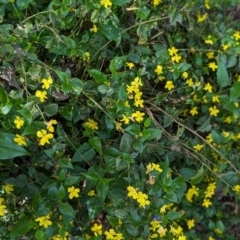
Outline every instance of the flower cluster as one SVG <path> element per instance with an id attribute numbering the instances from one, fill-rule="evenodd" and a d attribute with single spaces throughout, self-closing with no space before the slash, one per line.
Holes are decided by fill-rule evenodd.
<path id="1" fill-rule="evenodd" d="M 120 240 L 124 239 L 122 233 L 118 233 L 113 229 L 109 229 L 109 230 L 104 232 L 104 235 L 106 235 L 106 239 L 109 240 Z"/>
<path id="2" fill-rule="evenodd" d="M 99 129 L 98 124 L 97 122 L 92 119 L 88 118 L 88 120 L 83 124 L 88 128 L 94 130 L 98 130 Z"/>
<path id="3" fill-rule="evenodd" d="M 40 226 L 44 226 L 42 227 L 47 228 L 52 225 L 52 221 L 48 219 L 50 219 L 50 213 L 44 216 L 39 217 L 34 220 L 37 222 L 40 222 L 38 223 L 39 225 Z"/>
<path id="4" fill-rule="evenodd" d="M 207 208 L 212 205 L 212 203 L 210 199 L 211 199 L 214 194 L 216 187 L 216 182 L 212 182 L 211 184 L 210 182 L 207 188 L 204 193 L 204 199 L 202 205 L 203 206 Z"/>
<path id="5" fill-rule="evenodd" d="M 128 186 L 127 188 L 128 192 L 128 197 L 130 197 L 137 201 L 139 203 L 139 207 L 145 208 L 148 205 L 150 205 L 150 201 L 148 199 L 148 195 L 143 193 L 144 192 L 138 191 L 134 188 L 132 186 Z"/>
<path id="6" fill-rule="evenodd" d="M 195 196 L 196 198 L 199 194 L 199 188 L 195 187 L 197 186 L 192 186 L 192 187 L 188 189 L 187 193 L 185 195 L 187 201 L 192 202 L 193 202 L 193 197 Z"/>
<path id="7" fill-rule="evenodd" d="M 147 166 L 146 174 L 147 174 L 155 170 L 159 172 L 160 173 L 163 171 L 160 166 L 159 164 L 151 163 L 150 162 Z"/>
<path id="8" fill-rule="evenodd" d="M 174 62 L 179 63 L 182 57 L 178 54 L 178 49 L 177 49 L 174 47 L 168 49 L 169 54 L 171 57 L 172 62 Z"/>
<path id="9" fill-rule="evenodd" d="M 168 232 L 167 228 L 163 227 L 161 221 L 156 220 L 152 220 L 150 223 L 150 227 L 149 228 L 151 231 L 151 236 L 149 236 L 153 239 L 160 239 L 166 236 L 167 230 Z"/>
<path id="10" fill-rule="evenodd" d="M 39 98 L 39 101 L 43 103 L 43 101 L 44 103 L 47 98 L 48 100 L 47 96 L 47 92 L 44 90 L 45 91 L 37 90 L 35 94 L 35 96 Z M 53 80 L 51 76 L 50 76 L 46 79 L 42 79 L 42 81 L 41 81 L 43 85 L 42 84 L 42 89 L 49 89 L 53 82 Z"/>

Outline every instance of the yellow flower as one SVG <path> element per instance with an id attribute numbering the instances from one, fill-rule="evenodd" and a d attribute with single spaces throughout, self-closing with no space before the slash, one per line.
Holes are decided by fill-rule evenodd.
<path id="1" fill-rule="evenodd" d="M 67 232 L 66 231 L 63 238 L 58 234 L 52 237 L 51 240 L 68 240 L 67 236 L 70 234 Z"/>
<path id="2" fill-rule="evenodd" d="M 126 62 L 126 66 L 130 68 L 128 69 L 131 69 L 135 67 L 134 63 L 130 62 Z"/>
<path id="3" fill-rule="evenodd" d="M 162 74 L 163 70 L 163 67 L 161 65 L 157 65 L 157 66 L 154 71 L 156 74 L 157 72 L 157 76 L 158 75 Z"/>
<path id="4" fill-rule="evenodd" d="M 234 192 L 239 193 L 240 191 L 240 185 L 238 185 L 240 184 L 236 185 L 233 187 L 233 191 L 236 191 Z"/>
<path id="5" fill-rule="evenodd" d="M 128 186 L 127 188 L 128 192 L 127 196 L 130 197 L 134 198 L 132 199 L 137 199 L 138 195 L 137 191 L 131 186 Z"/>
<path id="6" fill-rule="evenodd" d="M 112 2 L 109 0 L 101 0 L 100 2 L 102 6 L 104 6 L 106 9 L 112 6 Z"/>
<path id="7" fill-rule="evenodd" d="M 94 190 L 90 190 L 87 195 L 90 196 L 96 196 L 96 194 Z"/>
<path id="8" fill-rule="evenodd" d="M 159 164 L 151 163 L 150 162 L 147 166 L 146 174 L 149 174 L 147 173 L 151 172 L 155 170 L 159 172 L 160 174 L 163 170 L 161 168 Z"/>
<path id="9" fill-rule="evenodd" d="M 117 131 L 119 131 L 121 129 L 122 125 L 122 123 L 116 122 L 115 123 L 116 127 L 115 125 Z"/>
<path id="10" fill-rule="evenodd" d="M 209 91 L 207 92 L 212 92 L 212 87 L 210 83 L 206 83 L 208 84 L 205 84 L 204 90 Z"/>
<path id="11" fill-rule="evenodd" d="M 210 115 L 213 116 L 218 116 L 216 115 L 220 112 L 219 111 L 216 107 L 215 104 L 214 106 L 209 108 Z"/>
<path id="12" fill-rule="evenodd" d="M 138 198 L 136 199 L 139 204 L 139 207 L 141 207 L 145 208 L 147 206 L 145 205 L 150 205 L 150 201 L 148 199 L 148 195 L 143 193 L 140 191 L 138 193 Z"/>
<path id="13" fill-rule="evenodd" d="M 236 41 L 240 40 L 240 31 L 235 31 L 237 32 L 234 32 L 233 36 Z"/>
<path id="14" fill-rule="evenodd" d="M 202 15 L 198 14 L 197 15 L 197 22 L 200 23 L 206 20 L 208 16 L 208 14 L 206 13 Z"/>
<path id="15" fill-rule="evenodd" d="M 188 72 L 183 72 L 182 77 L 185 79 L 189 78 L 188 77 Z"/>
<path id="16" fill-rule="evenodd" d="M 169 92 L 170 90 L 175 88 L 174 87 L 173 81 L 169 80 L 170 81 L 167 81 L 164 88 L 167 89 L 168 89 Z"/>
<path id="17" fill-rule="evenodd" d="M 210 52 L 206 53 L 207 58 L 210 59 L 214 59 L 214 52 Z"/>
<path id="18" fill-rule="evenodd" d="M 89 52 L 85 52 L 84 54 L 85 56 L 84 57 L 84 61 L 89 62 L 90 62 L 90 53 Z"/>
<path id="19" fill-rule="evenodd" d="M 77 197 L 75 198 L 79 197 L 80 188 L 79 190 L 79 188 L 75 188 L 74 186 L 68 188 L 69 195 L 69 199 L 72 199 L 73 197 Z"/>
<path id="20" fill-rule="evenodd" d="M 204 202 L 203 200 L 202 206 L 205 206 L 203 207 L 207 208 L 212 205 L 212 203 L 208 198 L 204 198 Z"/>
<path id="21" fill-rule="evenodd" d="M 4 205 L 0 204 L 0 216 L 4 216 L 5 213 L 6 205 Z"/>
<path id="22" fill-rule="evenodd" d="M 16 134 L 16 138 L 15 136 L 14 141 L 15 142 L 19 145 L 22 146 L 26 146 L 27 145 L 25 139 L 26 138 L 20 135 Z"/>
<path id="23" fill-rule="evenodd" d="M 231 45 L 228 43 L 224 44 L 222 44 L 222 47 L 224 51 L 228 49 Z"/>
<path id="24" fill-rule="evenodd" d="M 98 123 L 92 119 L 89 118 L 84 124 L 85 126 L 93 130 L 98 130 L 99 126 L 98 128 Z"/>
<path id="25" fill-rule="evenodd" d="M 181 56 L 177 54 L 171 57 L 171 59 L 172 61 L 177 63 L 181 60 Z"/>
<path id="26" fill-rule="evenodd" d="M 210 62 L 208 66 L 211 70 L 212 68 L 212 71 L 215 71 L 218 67 L 215 62 L 211 62 L 211 64 Z"/>
<path id="27" fill-rule="evenodd" d="M 123 121 L 125 124 L 129 124 L 130 121 L 129 117 L 125 116 L 127 115 L 122 115 L 123 118 L 119 121 Z"/>
<path id="28" fill-rule="evenodd" d="M 44 91 L 37 90 L 35 94 L 35 96 L 39 98 L 40 100 L 40 102 L 44 102 L 45 100 L 46 98 L 47 100 L 47 93 L 48 92 Z"/>
<path id="29" fill-rule="evenodd" d="M 43 129 L 37 132 L 37 136 L 40 140 L 39 143 L 42 147 L 43 146 L 47 143 L 50 144 L 49 140 L 53 138 L 53 134 L 49 133 L 47 133 L 47 131 Z"/>
<path id="30" fill-rule="evenodd" d="M 127 101 L 124 102 L 125 107 L 130 108 L 129 102 Z"/>
<path id="31" fill-rule="evenodd" d="M 205 8 L 209 10 L 210 9 L 210 5 L 208 4 L 210 4 L 210 0 L 205 0 Z"/>
<path id="32" fill-rule="evenodd" d="M 136 113 L 132 113 L 132 117 L 135 118 L 136 121 L 139 122 L 143 121 L 144 118 L 142 117 L 146 114 L 139 111 L 134 112 Z"/>
<path id="33" fill-rule="evenodd" d="M 191 115 L 193 116 L 198 114 L 197 107 L 193 107 L 190 111 Z"/>
<path id="34" fill-rule="evenodd" d="M 194 83 L 193 84 L 193 79 L 191 78 L 187 80 L 186 79 L 186 84 L 187 82 L 188 86 L 192 86 Z"/>
<path id="35" fill-rule="evenodd" d="M 95 224 L 91 227 L 91 231 L 93 232 L 95 236 L 101 236 L 102 234 L 102 224 L 93 223 Z"/>
<path id="36" fill-rule="evenodd" d="M 53 80 L 50 75 L 47 79 L 42 79 L 41 83 L 42 82 L 43 83 L 42 88 L 49 89 L 49 88 L 53 82 Z"/>
<path id="37" fill-rule="evenodd" d="M 57 121 L 53 119 L 49 120 L 51 121 L 45 123 L 47 126 L 48 131 L 50 132 L 54 132 L 54 127 L 52 126 L 57 124 Z"/>
<path id="38" fill-rule="evenodd" d="M 229 116 L 225 118 L 223 122 L 225 122 L 229 124 L 232 123 L 232 118 Z"/>
<path id="39" fill-rule="evenodd" d="M 98 30 L 97 26 L 94 24 L 92 28 L 91 27 L 90 32 L 92 32 L 96 33 Z"/>
<path id="40" fill-rule="evenodd" d="M 17 115 L 14 121 L 14 123 L 17 129 L 20 129 L 24 124 L 24 120 L 18 116 Z"/>
<path id="41" fill-rule="evenodd" d="M 212 97 L 212 102 L 220 102 L 219 97 L 220 96 L 216 95 Z"/>
<path id="42" fill-rule="evenodd" d="M 195 225 L 195 220 L 193 219 L 189 220 L 187 220 L 187 225 L 189 230 L 192 229 Z"/>
<path id="43" fill-rule="evenodd" d="M 213 41 L 211 35 L 209 35 L 205 41 L 206 44 L 213 45 Z"/>
<path id="44" fill-rule="evenodd" d="M 194 145 L 193 148 L 197 151 L 198 151 L 202 150 L 203 146 L 204 145 L 198 144 L 196 145 Z"/>
<path id="45" fill-rule="evenodd" d="M 136 87 L 134 88 L 137 89 L 141 86 L 143 86 L 142 81 L 140 77 L 136 77 L 131 83 L 131 87 L 132 86 Z M 135 91 L 136 93 L 136 90 Z"/>
<path id="46" fill-rule="evenodd" d="M 214 240 L 216 239 L 210 236 L 208 239 L 209 240 Z"/>
<path id="47" fill-rule="evenodd" d="M 144 105 L 144 100 L 140 99 L 135 99 L 134 105 L 137 107 L 142 107 L 143 108 L 144 107 L 143 103 Z"/>
<path id="48" fill-rule="evenodd" d="M 48 220 L 50 219 L 50 214 L 48 214 L 48 215 L 36 218 L 35 221 L 38 222 L 39 222 L 39 226 L 44 226 L 44 228 L 48 228 L 48 226 L 52 225 L 52 221 Z"/>
<path id="49" fill-rule="evenodd" d="M 5 186 L 4 184 L 4 189 L 7 194 L 10 194 L 13 190 L 14 192 L 14 186 L 10 184 L 6 184 Z"/>
<path id="50" fill-rule="evenodd" d="M 153 0 L 153 4 L 154 6 L 158 6 L 161 2 L 163 0 Z"/>
<path id="51" fill-rule="evenodd" d="M 211 133 L 207 136 L 206 135 L 206 140 L 208 143 L 212 143 L 213 141 Z"/>
<path id="52" fill-rule="evenodd" d="M 216 187 L 216 183 L 215 182 L 211 182 L 211 184 L 210 182 L 207 188 L 204 193 L 205 198 L 211 198 L 214 194 Z"/>
<path id="53" fill-rule="evenodd" d="M 174 47 L 173 47 L 169 49 L 168 50 L 168 51 L 171 57 L 172 56 L 174 55 L 177 54 L 178 51 L 179 50 Z"/>

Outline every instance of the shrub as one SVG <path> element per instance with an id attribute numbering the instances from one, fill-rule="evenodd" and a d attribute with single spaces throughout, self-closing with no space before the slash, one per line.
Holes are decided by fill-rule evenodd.
<path id="1" fill-rule="evenodd" d="M 240 187 L 239 163 L 240 117 L 239 105 L 240 89 L 240 30 L 237 21 L 237 1 L 198 0 L 194 1 L 141 0 L 137 1 L 125 0 L 58 0 L 46 1 L 0 0 L 0 41 L 1 45 L 0 128 L 0 178 L 2 183 L 0 195 L 0 239 L 116 239 L 179 239 L 237 239 L 237 230 L 239 225 L 238 210 Z"/>

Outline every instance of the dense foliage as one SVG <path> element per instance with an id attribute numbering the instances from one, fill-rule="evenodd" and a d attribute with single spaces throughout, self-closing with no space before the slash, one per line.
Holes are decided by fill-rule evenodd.
<path id="1" fill-rule="evenodd" d="M 39 0 L 0 0 L 0 81 L 0 182 L 0 239 L 55 239 L 104 239 L 119 240 L 176 239 L 180 240 L 193 239 L 224 239 L 229 240 L 239 238 L 240 166 L 239 155 L 240 129 L 240 34 L 238 0 L 198 0 L 194 1 L 182 0 Z"/>

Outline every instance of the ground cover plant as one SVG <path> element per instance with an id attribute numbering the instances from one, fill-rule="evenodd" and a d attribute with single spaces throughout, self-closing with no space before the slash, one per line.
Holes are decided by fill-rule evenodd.
<path id="1" fill-rule="evenodd" d="M 50 239 L 54 240 L 67 239 L 117 240 L 126 239 L 144 240 L 151 239 L 209 239 L 240 239 L 239 199 L 240 195 L 240 163 L 239 159 L 240 121 L 239 99 L 240 95 L 240 12 L 237 0 L 198 0 L 194 1 L 154 0 L 42 0 L 38 1 L 24 0 L 0 0 L 0 181 L 0 239 Z"/>

